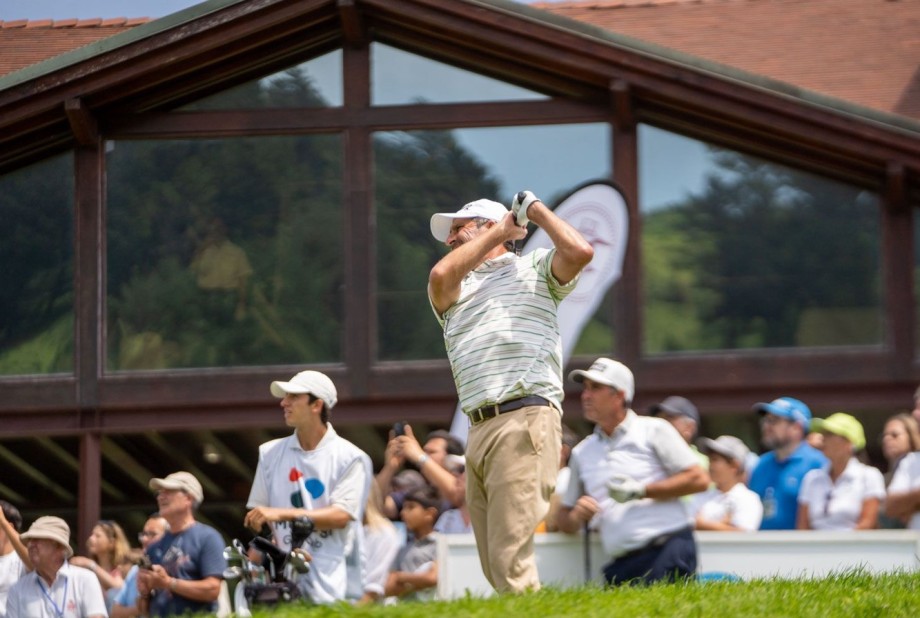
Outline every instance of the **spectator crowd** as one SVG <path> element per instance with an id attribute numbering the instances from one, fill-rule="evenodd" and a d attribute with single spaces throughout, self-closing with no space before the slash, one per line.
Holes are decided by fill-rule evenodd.
<path id="1" fill-rule="evenodd" d="M 920 528 L 920 389 L 916 391 L 913 411 L 895 414 L 886 421 L 879 441 L 886 463 L 885 472 L 867 463 L 865 429 L 857 418 L 843 411 L 816 419 L 805 402 L 786 395 L 751 406 L 759 422 L 762 452 L 759 456 L 737 435 L 702 436 L 699 409 L 686 397 L 670 396 L 639 414 L 631 408 L 636 385 L 631 369 L 618 361 L 600 357 L 588 369 L 572 371 L 567 378 L 581 386 L 581 406 L 594 431 L 582 438 L 564 425 L 555 492 L 544 520 L 534 532 L 598 533 L 607 561 L 600 568 L 609 586 L 693 578 L 698 567 L 694 530 L 754 533 L 759 530 L 869 530 L 881 528 Z M 336 433 L 330 420 L 338 394 L 326 375 L 306 370 L 288 380 L 270 384 L 293 434 L 262 445 L 244 524 L 286 554 L 301 550 L 311 567 L 295 577 L 300 596 L 307 603 L 349 602 L 367 604 L 432 599 L 438 582 L 437 535 L 475 533 L 466 499 L 467 467 L 463 441 L 443 429 L 418 438 L 410 425 L 399 423 L 391 430 L 381 467 L 374 473 L 369 456 Z M 0 618 L 174 616 L 187 612 L 250 613 L 245 595 L 235 595 L 229 606 L 218 604 L 228 569 L 228 544 L 215 529 L 195 519 L 205 497 L 199 480 L 181 470 L 148 482 L 157 503 L 133 547 L 118 522 L 98 520 L 85 542 L 85 555 L 74 555 L 69 525 L 56 515 L 39 516 L 27 529 L 16 506 L 0 499 Z M 309 520 L 311 533 L 299 548 L 294 546 L 294 527 Z M 259 562 L 259 544 L 248 549 L 251 560 Z"/>

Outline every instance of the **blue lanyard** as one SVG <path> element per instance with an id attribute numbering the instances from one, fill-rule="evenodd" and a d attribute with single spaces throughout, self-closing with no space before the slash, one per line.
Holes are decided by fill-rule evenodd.
<path id="1" fill-rule="evenodd" d="M 66 602 L 68 590 L 69 579 L 65 578 L 65 584 L 64 593 L 61 606 L 59 607 L 51 597 L 48 590 L 47 591 L 41 581 L 41 577 L 36 572 L 37 578 L 37 582 L 44 596 L 51 604 L 54 610 L 54 614 L 59 618 L 63 618 L 66 607 Z"/>

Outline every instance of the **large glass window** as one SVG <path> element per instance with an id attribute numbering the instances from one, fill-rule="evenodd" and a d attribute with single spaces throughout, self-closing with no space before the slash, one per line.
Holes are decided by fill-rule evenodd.
<path id="1" fill-rule="evenodd" d="M 259 79 L 253 80 L 185 106 L 182 110 L 219 110 L 234 109 L 335 107 L 343 105 L 342 64 L 342 50 L 337 50 Z"/>
<path id="2" fill-rule="evenodd" d="M 141 369 L 323 362 L 341 360 L 340 336 L 343 311 L 343 238 L 341 208 L 341 145 L 339 136 L 303 136 L 183 141 L 117 142 L 108 151 L 108 256 L 107 279 L 108 369 Z"/>
<path id="3" fill-rule="evenodd" d="M 610 132 L 606 124 L 577 125 L 378 133 L 375 138 L 375 168 L 377 213 L 379 358 L 389 360 L 440 358 L 445 355 L 441 330 L 432 314 L 426 291 L 429 270 L 447 250 L 431 236 L 429 223 L 432 213 L 457 210 L 466 202 L 485 197 L 510 205 L 514 192 L 529 188 L 553 207 L 574 189 L 589 180 L 608 177 L 610 168 Z"/>
<path id="4" fill-rule="evenodd" d="M 878 197 L 869 191 L 732 151 L 711 146 L 647 126 L 640 127 L 640 207 L 642 215 L 642 254 L 644 297 L 644 351 L 651 354 L 675 351 L 880 344 L 881 338 L 879 216 Z"/>
<path id="5" fill-rule="evenodd" d="M 549 98 L 544 95 L 478 74 L 378 43 L 371 45 L 372 69 L 371 97 L 373 105 L 395 105 L 415 103 L 446 103 L 539 100 Z"/>
<path id="6" fill-rule="evenodd" d="M 5 222 L 0 228 L 0 366 L 0 375 L 41 374 L 72 371 L 74 354 L 73 267 L 73 201 L 74 187 L 73 155 L 66 153 L 0 177 L 0 218 Z"/>

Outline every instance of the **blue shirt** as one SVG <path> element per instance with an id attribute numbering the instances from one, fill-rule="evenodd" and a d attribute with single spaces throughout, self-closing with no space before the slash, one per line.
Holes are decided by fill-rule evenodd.
<path id="1" fill-rule="evenodd" d="M 774 451 L 763 454 L 751 476 L 749 488 L 759 495 L 764 507 L 760 530 L 791 530 L 796 528 L 796 517 L 798 505 L 798 497 L 802 479 L 808 471 L 820 468 L 829 462 L 820 451 L 803 442 L 786 460 L 778 461 Z"/>
<path id="2" fill-rule="evenodd" d="M 151 559 L 151 563 L 161 565 L 171 577 L 185 580 L 196 581 L 211 577 L 221 579 L 227 566 L 223 553 L 225 545 L 221 536 L 215 529 L 197 521 L 194 525 L 176 534 L 168 532 L 157 542 L 148 547 L 146 552 Z M 150 616 L 173 616 L 185 613 L 208 613 L 216 610 L 216 603 L 194 601 L 166 590 L 157 590 L 150 602 Z"/>

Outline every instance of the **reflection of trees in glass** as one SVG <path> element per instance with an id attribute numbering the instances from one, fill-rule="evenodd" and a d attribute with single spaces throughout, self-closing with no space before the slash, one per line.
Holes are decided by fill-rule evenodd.
<path id="1" fill-rule="evenodd" d="M 444 354 L 443 335 L 431 310 L 426 291 L 429 270 L 446 251 L 430 234 L 430 218 L 433 213 L 458 210 L 465 202 L 482 197 L 495 198 L 499 184 L 490 177 L 487 169 L 460 146 L 450 131 L 421 131 L 409 133 L 381 133 L 375 141 L 375 165 L 378 258 L 377 273 L 378 289 L 379 357 L 388 360 L 442 358 Z"/>
<path id="2" fill-rule="evenodd" d="M 0 228 L 0 326 L 0 374 L 45 373 L 67 371 L 73 369 L 73 158 L 68 153 L 22 169 L 0 178 L 0 215 L 5 223 Z"/>
<path id="3" fill-rule="evenodd" d="M 313 108 L 327 106 L 328 104 L 319 93 L 314 80 L 305 69 L 305 65 L 298 65 L 264 78 L 253 80 L 185 106 L 183 110 L 228 109 L 291 108 Z"/>
<path id="4" fill-rule="evenodd" d="M 258 138 L 177 142 L 119 143 L 110 157 L 109 244 L 109 303 L 111 367 L 146 368 L 316 362 L 339 359 L 342 275 L 339 139 L 332 137 Z M 243 312 L 240 308 L 238 290 L 205 285 L 190 268 L 216 217 L 226 225 L 228 239 L 244 253 L 252 269 Z"/>
<path id="5" fill-rule="evenodd" d="M 109 156 L 108 263 L 109 368 L 131 369 L 320 362 L 339 359 L 343 277 L 341 197 L 341 146 L 338 136 L 311 136 L 117 143 Z M 284 79 L 247 84 L 252 96 L 283 101 L 320 101 L 306 76 L 291 70 Z M 226 228 L 221 251 L 213 252 L 214 222 Z M 241 281 L 240 289 L 226 283 L 228 277 Z M 216 264 L 229 255 L 237 265 Z M 211 271 L 202 274 L 202 256 Z M 214 268 L 235 269 L 242 272 L 216 272 Z"/>
<path id="6" fill-rule="evenodd" d="M 720 152 L 714 156 L 723 173 L 710 176 L 703 191 L 669 207 L 646 214 L 643 221 L 643 260 L 646 300 L 646 351 L 682 350 L 876 343 L 879 339 L 879 241 L 878 212 L 874 197 L 855 188 L 731 152 Z"/>

